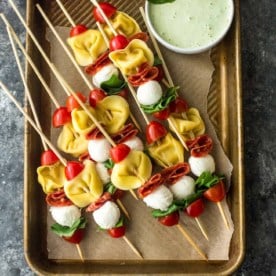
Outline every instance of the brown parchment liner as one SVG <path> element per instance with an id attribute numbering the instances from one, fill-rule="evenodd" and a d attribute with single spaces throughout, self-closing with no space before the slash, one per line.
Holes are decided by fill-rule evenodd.
<path id="1" fill-rule="evenodd" d="M 166 60 L 174 82 L 181 87 L 180 94 L 186 99 L 190 106 L 198 108 L 206 125 L 206 132 L 214 139 L 214 147 L 212 154 L 216 161 L 216 172 L 226 175 L 229 182 L 232 166 L 224 152 L 209 118 L 207 111 L 207 98 L 212 76 L 214 69 L 208 52 L 202 54 L 189 56 L 177 54 L 161 48 Z M 146 207 L 142 201 L 135 201 L 129 194 L 123 198 L 123 202 L 131 215 L 131 221 L 127 223 L 127 237 L 136 245 L 146 260 L 201 260 L 201 258 L 185 239 L 176 227 L 164 227 L 150 216 L 151 209 Z M 228 260 L 230 242 L 233 232 L 233 225 L 227 204 L 223 200 L 222 204 L 230 225 L 230 230 L 227 230 L 220 215 L 216 204 L 209 202 L 205 203 L 206 211 L 200 216 L 200 220 L 204 226 L 209 236 L 209 242 L 203 237 L 194 220 L 181 213 L 181 222 L 206 254 L 210 260 Z M 120 261 L 138 259 L 123 239 L 113 239 L 105 231 L 98 231 L 97 227 L 90 214 L 85 214 L 88 220 L 85 237 L 80 245 L 86 260 L 122 260 Z M 48 31 L 47 36 L 51 46 L 51 59 L 65 78 L 76 91 L 81 91 L 88 95 L 88 89 L 69 60 L 52 33 Z M 48 223 L 47 246 L 49 259 L 80 259 L 75 246 L 64 241 L 49 230 L 50 225 L 54 223 L 49 213 L 48 216 Z M 61 105 L 65 104 L 65 94 L 52 74 L 50 85 Z M 68 36 L 69 29 L 64 27 L 57 27 L 58 32 L 65 41 Z M 51 140 L 56 141 L 59 130 L 53 130 L 51 134 Z M 137 110 L 132 108 L 134 114 L 141 119 L 140 115 Z M 184 160 L 188 158 L 187 152 Z"/>

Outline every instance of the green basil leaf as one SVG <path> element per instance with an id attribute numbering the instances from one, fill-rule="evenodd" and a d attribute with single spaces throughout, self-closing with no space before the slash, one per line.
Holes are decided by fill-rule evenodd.
<path id="1" fill-rule="evenodd" d="M 73 225 L 71 227 L 65 226 L 59 225 L 61 224 L 56 223 L 51 226 L 51 230 L 56 234 L 62 237 L 62 236 L 67 237 L 71 237 L 77 229 L 81 229 L 85 228 L 86 223 L 86 219 L 84 217 L 80 217 L 79 219 L 75 221 Z"/>
<path id="2" fill-rule="evenodd" d="M 177 89 L 180 87 L 170 87 L 166 92 L 164 96 L 160 99 L 158 103 L 151 105 L 141 105 L 141 108 L 145 111 L 143 112 L 151 114 L 156 112 L 161 111 L 168 107 L 169 104 L 176 99 L 177 95 Z"/>
<path id="3" fill-rule="evenodd" d="M 114 95 L 116 94 L 125 88 L 127 84 L 126 82 L 120 79 L 115 75 L 112 75 L 110 79 L 102 83 L 101 84 L 101 89 L 102 89 L 109 95 Z"/>
<path id="4" fill-rule="evenodd" d="M 114 167 L 115 163 L 110 159 L 106 160 L 108 161 L 103 162 L 103 163 L 105 167 L 105 168 L 110 169 L 112 169 Z"/>
<path id="5" fill-rule="evenodd" d="M 117 189 L 113 184 L 114 183 L 110 182 L 104 185 L 104 190 L 105 192 L 109 192 L 110 194 L 114 194 L 115 193 Z"/>
<path id="6" fill-rule="evenodd" d="M 154 57 L 154 61 L 153 66 L 155 66 L 162 65 L 162 61 L 159 57 L 155 55 Z"/>
<path id="7" fill-rule="evenodd" d="M 174 212 L 179 210 L 180 208 L 179 206 L 173 203 L 168 207 L 168 209 L 164 211 L 158 210 L 153 210 L 151 214 L 152 214 L 152 216 L 156 218 L 161 217 L 167 216 L 168 215 Z"/>
<path id="8" fill-rule="evenodd" d="M 124 225 L 124 217 L 122 216 L 114 227 L 115 228 L 116 228 L 120 227 Z"/>
<path id="9" fill-rule="evenodd" d="M 217 183 L 225 177 L 221 176 L 214 175 L 209 172 L 203 172 L 196 181 L 196 183 L 195 183 L 198 190 L 204 190 L 208 189 L 213 186 L 217 184 Z"/>
<path id="10" fill-rule="evenodd" d="M 160 4 L 171 3 L 175 1 L 176 0 L 148 0 L 150 3 L 155 4 Z"/>

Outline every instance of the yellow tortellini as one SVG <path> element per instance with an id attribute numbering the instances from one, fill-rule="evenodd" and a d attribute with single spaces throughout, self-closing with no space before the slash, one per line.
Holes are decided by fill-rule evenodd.
<path id="1" fill-rule="evenodd" d="M 71 123 L 66 123 L 68 124 L 64 125 L 62 130 L 58 138 L 57 143 L 58 148 L 64 152 L 73 155 L 74 157 L 78 157 L 84 153 L 87 152 L 88 148 L 88 140 L 86 140 L 85 136 L 77 133 L 74 129 Z"/>
<path id="2" fill-rule="evenodd" d="M 117 189 L 126 190 L 134 189 L 138 188 L 146 182 L 150 178 L 152 170 L 152 165 L 150 160 L 148 156 L 141 151 L 132 150 L 125 159 L 114 165 L 111 176 L 111 181 Z"/>
<path id="3" fill-rule="evenodd" d="M 141 30 L 137 22 L 131 17 L 125 13 L 124 12 L 120 12 L 118 11 L 111 19 L 110 17 L 110 21 L 115 30 L 120 34 L 124 34 L 126 37 L 130 37 L 137 33 L 141 32 Z M 105 25 L 104 30 L 106 34 L 109 38 L 110 39 L 114 36 L 108 25 Z"/>
<path id="4" fill-rule="evenodd" d="M 130 42 L 126 48 L 119 50 L 114 51 L 109 54 L 109 57 L 115 65 L 117 67 L 121 70 L 123 74 L 128 76 L 136 73 L 138 68 L 142 65 L 142 64 L 147 62 L 150 66 L 152 66 L 154 61 L 154 56 L 151 50 L 144 41 L 137 39 L 135 39 Z"/>
<path id="5" fill-rule="evenodd" d="M 97 116 L 99 117 L 104 127 L 107 131 L 108 133 L 113 134 L 114 134 L 121 130 L 125 124 L 130 114 L 130 111 L 129 106 L 126 100 L 122 97 L 114 95 L 105 98 L 97 104 L 96 109 Z"/>
<path id="6" fill-rule="evenodd" d="M 174 124 L 177 129 L 183 137 L 185 141 L 191 139 L 190 134 L 188 133 L 192 132 L 195 137 L 204 134 L 205 130 L 205 126 L 203 120 L 202 120 L 198 110 L 195 108 L 190 108 L 186 113 L 187 119 L 185 119 L 180 115 L 182 114 L 172 114 L 169 118 Z"/>
<path id="7" fill-rule="evenodd" d="M 172 134 L 168 133 L 165 137 L 162 138 L 152 145 L 148 146 L 148 151 L 150 155 L 155 161 L 157 164 L 165 168 L 170 166 L 175 165 L 181 162 L 184 162 L 184 150 L 180 142 L 173 137 Z"/>
<path id="8" fill-rule="evenodd" d="M 99 30 L 88 30 L 76 36 L 71 37 L 67 39 L 67 42 L 73 50 L 75 57 L 76 60 L 80 66 L 87 66 L 93 63 L 98 57 L 101 54 L 107 50 L 107 47 L 103 38 Z"/>
<path id="9" fill-rule="evenodd" d="M 65 176 L 65 168 L 62 163 L 59 161 L 52 165 L 49 165 L 41 166 L 37 168 L 38 181 L 42 187 L 43 190 L 46 194 L 54 192 L 55 190 L 63 187 L 66 179 Z"/>
<path id="10" fill-rule="evenodd" d="M 96 126 L 92 120 L 87 114 L 86 111 L 81 108 L 75 108 L 71 113 L 72 120 L 72 124 L 74 129 L 77 133 L 82 134 L 84 135 L 90 133 L 94 128 L 95 130 Z M 91 107 L 87 106 L 87 108 L 92 115 L 96 118 L 97 118 L 95 110 Z"/>
<path id="11" fill-rule="evenodd" d="M 96 170 L 95 164 L 89 160 L 85 160 L 84 163 L 85 167 L 74 179 L 65 182 L 64 189 L 66 196 L 77 206 L 81 208 L 87 206 L 98 199 L 102 195 L 103 191 L 103 185 L 100 179 Z"/>

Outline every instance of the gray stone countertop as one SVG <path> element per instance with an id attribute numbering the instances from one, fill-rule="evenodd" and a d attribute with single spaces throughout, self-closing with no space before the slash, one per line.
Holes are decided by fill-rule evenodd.
<path id="1" fill-rule="evenodd" d="M 244 130 L 246 181 L 246 236 L 247 244 L 245 260 L 235 275 L 276 275 L 275 249 L 276 233 L 275 225 L 276 219 L 276 207 L 275 192 L 276 168 L 275 157 L 276 149 L 275 137 L 276 131 L 276 70 L 276 37 L 275 28 L 276 0 L 261 1 L 257 0 L 241 0 L 242 36 Z M 23 133 L 24 129 L 22 116 L 1 92 L 0 94 L 0 222 L 0 275 L 8 276 L 17 275 L 34 275 L 25 262 L 23 250 Z M 2 22 L 0 22 L 0 79 L 4 81 L 19 100 L 23 101 L 23 89 Z M 4 12 L 10 20 L 24 42 L 25 32 L 6 0 L 0 0 L 0 12 Z M 16 5 L 20 7 L 21 12 L 25 15 L 25 0 L 15 0 Z"/>

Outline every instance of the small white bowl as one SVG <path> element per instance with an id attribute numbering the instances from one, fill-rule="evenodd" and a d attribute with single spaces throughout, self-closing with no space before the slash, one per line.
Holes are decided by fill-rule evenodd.
<path id="1" fill-rule="evenodd" d="M 230 19 L 228 23 L 220 36 L 218 36 L 216 40 L 212 41 L 205 45 L 197 47 L 189 48 L 184 48 L 178 47 L 170 43 L 162 38 L 155 29 L 151 21 L 151 19 L 149 13 L 150 8 L 150 4 L 147 0 L 145 4 L 146 19 L 148 23 L 150 30 L 158 41 L 165 47 L 175 52 L 183 54 L 194 54 L 204 52 L 210 49 L 219 43 L 224 37 L 230 28 L 231 25 L 234 17 L 234 4 L 233 0 L 230 0 L 230 9 L 229 13 L 230 15 Z"/>

